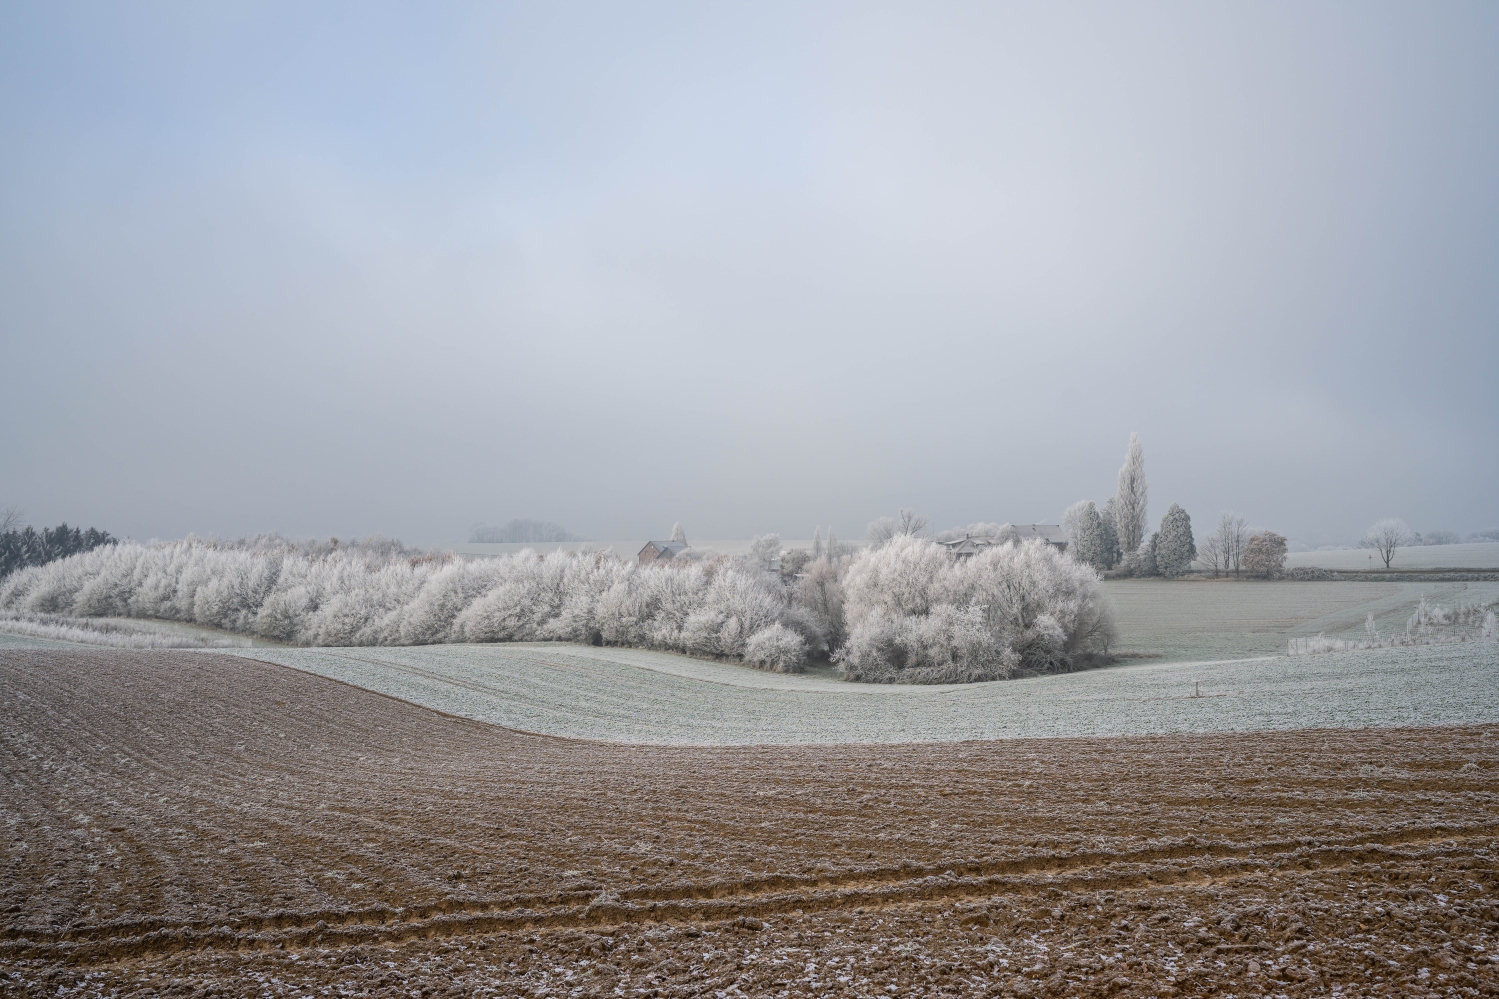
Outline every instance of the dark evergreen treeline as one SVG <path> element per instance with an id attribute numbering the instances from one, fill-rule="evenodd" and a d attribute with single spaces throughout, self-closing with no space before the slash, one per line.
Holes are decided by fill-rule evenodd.
<path id="1" fill-rule="evenodd" d="M 55 528 L 44 528 L 40 532 L 29 526 L 19 530 L 14 529 L 0 533 L 0 578 L 22 568 L 39 565 L 116 542 L 109 533 L 91 527 L 85 530 L 64 523 Z"/>

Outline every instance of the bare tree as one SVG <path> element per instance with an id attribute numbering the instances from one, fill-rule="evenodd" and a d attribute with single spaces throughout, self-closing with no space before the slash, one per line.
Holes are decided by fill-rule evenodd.
<path id="1" fill-rule="evenodd" d="M 1385 518 L 1372 525 L 1366 532 L 1360 543 L 1360 547 L 1373 549 L 1378 552 L 1386 569 L 1390 567 L 1396 548 L 1408 545 L 1413 541 L 1413 534 L 1403 520 L 1396 518 Z"/>
<path id="2" fill-rule="evenodd" d="M 899 518 L 883 517 L 869 523 L 866 533 L 866 538 L 876 546 L 883 544 L 895 537 L 920 535 L 925 532 L 928 525 L 928 519 L 912 510 L 903 508 L 899 512 Z"/>
<path id="3" fill-rule="evenodd" d="M 1226 511 L 1220 515 L 1220 530 L 1225 542 L 1225 550 L 1229 559 L 1229 566 L 1237 579 L 1240 573 L 1242 558 L 1248 537 L 1247 523 L 1244 518 L 1230 511 Z"/>
<path id="4" fill-rule="evenodd" d="M 1209 570 L 1214 578 L 1218 577 L 1225 568 L 1227 563 L 1218 532 L 1214 532 L 1206 536 L 1197 544 L 1197 561 L 1204 567 Z"/>
<path id="5" fill-rule="evenodd" d="M 1111 507 L 1121 550 L 1125 552 L 1134 552 L 1146 538 L 1148 488 L 1144 475 L 1143 450 L 1137 433 L 1131 433 L 1126 461 L 1118 473 L 1118 488 Z"/>
<path id="6" fill-rule="evenodd" d="M 1247 541 L 1247 525 L 1244 519 L 1231 511 L 1225 511 L 1220 514 L 1220 521 L 1213 533 L 1204 538 L 1197 548 L 1197 559 L 1216 576 L 1222 573 L 1232 572 L 1237 576 L 1240 570 L 1242 558 Z"/>
<path id="7" fill-rule="evenodd" d="M 24 519 L 22 511 L 16 506 L 12 505 L 0 509 L 0 533 L 4 533 L 21 528 Z"/>

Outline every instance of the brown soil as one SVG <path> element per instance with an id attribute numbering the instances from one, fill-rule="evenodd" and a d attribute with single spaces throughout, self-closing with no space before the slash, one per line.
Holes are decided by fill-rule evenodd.
<path id="1" fill-rule="evenodd" d="M 1498 730 L 1444 728 L 858 747 L 671 749 L 582 743 L 524 735 L 456 719 L 282 667 L 199 652 L 0 652 L 0 809 L 5 847 L 0 882 L 0 995 L 690 995 L 805 996 L 1492 995 L 1499 992 Z"/>

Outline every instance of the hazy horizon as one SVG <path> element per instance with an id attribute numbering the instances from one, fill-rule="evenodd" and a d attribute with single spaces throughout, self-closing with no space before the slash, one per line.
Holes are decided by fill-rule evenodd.
<path id="1" fill-rule="evenodd" d="M 1201 530 L 1226 508 L 1310 546 L 1352 542 L 1378 517 L 1402 517 L 1417 531 L 1498 528 L 1499 363 L 1499 9 L 1489 5 L 1131 5 L 388 6 L 9 4 L 0 14 L 0 357 L 0 507 L 17 504 L 37 526 L 66 520 L 134 537 L 392 535 L 418 545 L 462 541 L 472 525 L 535 517 L 595 539 L 662 536 L 681 520 L 691 538 L 808 537 L 815 525 L 852 541 L 870 520 L 911 506 L 940 529 L 978 521 L 1055 524 L 1073 501 L 1109 497 L 1132 430 L 1143 440 L 1152 526 L 1175 501 Z"/>

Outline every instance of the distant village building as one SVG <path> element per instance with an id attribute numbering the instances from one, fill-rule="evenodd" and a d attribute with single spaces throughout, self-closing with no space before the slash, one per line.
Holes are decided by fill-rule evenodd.
<path id="1" fill-rule="evenodd" d="M 937 542 L 959 558 L 967 558 L 995 545 L 1039 539 L 1054 547 L 1060 552 L 1065 552 L 1067 545 L 1066 536 L 1059 525 L 1020 525 L 1004 524 L 994 537 L 974 537 L 966 535 L 963 539 Z"/>
<path id="2" fill-rule="evenodd" d="M 638 554 L 638 562 L 643 565 L 649 564 L 659 561 L 669 561 L 691 548 L 685 541 L 648 541 Z"/>

